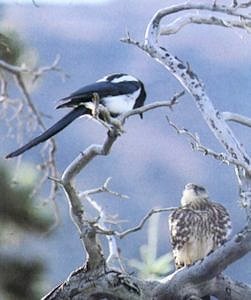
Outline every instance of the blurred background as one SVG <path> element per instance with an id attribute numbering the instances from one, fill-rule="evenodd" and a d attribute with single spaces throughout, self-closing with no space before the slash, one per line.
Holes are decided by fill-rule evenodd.
<path id="1" fill-rule="evenodd" d="M 130 73 L 143 81 L 147 92 L 147 103 L 162 100 L 167 100 L 182 89 L 178 82 L 160 65 L 134 46 L 121 43 L 120 39 L 129 31 L 132 38 L 143 42 L 145 28 L 156 10 L 179 1 L 145 0 L 34 1 L 0 1 L 1 46 L 11 44 L 15 50 L 0 53 L 0 59 L 19 65 L 24 62 L 31 67 L 50 65 L 58 54 L 61 58 L 60 66 L 68 76 L 55 72 L 48 72 L 28 89 L 34 102 L 43 115 L 47 128 L 68 111 L 54 109 L 56 101 L 84 85 L 93 82 L 107 74 L 117 72 Z M 137 116 L 130 118 L 125 125 L 126 132 L 115 143 L 109 156 L 96 158 L 77 178 L 77 187 L 81 191 L 101 186 L 108 177 L 112 177 L 110 188 L 131 198 L 121 199 L 108 194 L 100 195 L 94 198 L 110 215 L 117 215 L 124 221 L 120 226 L 121 230 L 137 225 L 141 218 L 152 208 L 178 206 L 184 185 L 190 181 L 205 186 L 213 199 L 226 205 L 232 217 L 234 234 L 245 225 L 245 215 L 238 202 L 238 188 L 233 168 L 193 151 L 185 136 L 180 136 L 167 124 L 166 115 L 177 125 L 198 134 L 203 144 L 219 152 L 223 150 L 205 124 L 191 97 L 186 94 L 172 111 L 163 108 L 147 112 L 142 120 Z M 57 195 L 56 203 L 59 211 L 59 221 L 55 229 L 50 230 L 54 220 L 54 205 L 47 201 L 50 183 L 48 179 L 37 197 L 27 196 L 43 173 L 35 166 L 41 162 L 40 145 L 24 154 L 21 161 L 14 159 L 6 161 L 3 157 L 37 134 L 39 130 L 25 135 L 18 141 L 5 115 L 1 113 L 1 183 L 2 188 L 0 222 L 1 226 L 0 243 L 0 260 L 8 262 L 29 265 L 30 282 L 34 287 L 31 299 L 36 299 L 67 278 L 71 272 L 82 265 L 85 258 L 78 234 L 69 216 L 67 199 L 61 189 Z M 210 26 L 189 25 L 175 35 L 161 38 L 162 44 L 173 54 L 186 61 L 204 82 L 209 96 L 219 111 L 230 111 L 251 116 L 251 93 L 250 80 L 251 42 L 250 35 L 243 31 Z M 168 273 L 173 268 L 169 257 L 163 256 L 171 251 L 167 222 L 168 213 L 164 213 L 154 219 L 140 231 L 118 241 L 123 261 L 129 270 L 134 266 L 145 277 L 151 276 L 153 261 L 160 257 L 166 263 L 165 272 L 160 268 L 156 273 Z M 83 118 L 74 122 L 55 138 L 58 146 L 56 157 L 58 170 L 60 174 L 77 155 L 92 143 L 102 143 L 106 135 L 105 129 L 95 122 Z M 0 274 L 0 286 L 5 299 L 28 299 L 26 295 L 12 296 L 11 291 L 21 289 L 11 285 L 9 278 L 15 278 L 16 283 L 21 280 L 16 271 L 9 274 L 11 268 L 4 265 Z M 225 272 L 235 279 L 251 283 L 250 256 L 246 256 L 228 268 Z M 230 125 L 249 154 L 251 147 L 251 130 L 239 125 Z M 8 91 L 10 98 L 16 99 L 21 95 L 10 77 Z M 10 219 L 6 218 L 7 212 L 16 212 L 15 203 L 22 212 L 17 214 L 11 213 Z M 105 246 L 107 240 L 102 239 Z M 8 278 L 3 277 L 8 273 Z"/>

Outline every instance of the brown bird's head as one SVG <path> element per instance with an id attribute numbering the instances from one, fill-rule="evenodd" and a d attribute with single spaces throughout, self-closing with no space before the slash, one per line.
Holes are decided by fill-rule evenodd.
<path id="1" fill-rule="evenodd" d="M 184 206 L 190 204 L 198 204 L 202 202 L 205 203 L 208 199 L 208 194 L 205 188 L 201 186 L 191 183 L 187 183 L 189 184 L 186 184 L 184 189 L 183 192 L 181 200 L 181 205 Z"/>

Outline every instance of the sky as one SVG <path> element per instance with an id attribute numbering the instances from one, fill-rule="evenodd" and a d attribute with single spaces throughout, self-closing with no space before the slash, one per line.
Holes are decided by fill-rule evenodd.
<path id="1" fill-rule="evenodd" d="M 29 47 L 35 51 L 39 65 L 49 65 L 59 53 L 61 57 L 60 65 L 70 77 L 63 82 L 58 74 L 47 74 L 32 96 L 39 109 L 52 117 L 45 120 L 48 127 L 66 113 L 61 110 L 54 111 L 56 101 L 82 86 L 113 72 L 127 72 L 139 78 L 144 82 L 147 93 L 147 103 L 159 100 L 168 100 L 176 92 L 182 89 L 178 82 L 160 65 L 133 46 L 122 44 L 120 40 L 128 29 L 133 38 L 142 41 L 147 24 L 154 13 L 163 6 L 176 1 L 137 0 L 137 8 L 134 0 L 115 1 L 105 1 L 96 6 L 81 0 L 82 5 L 74 6 L 71 1 L 65 1 L 67 5 L 53 6 L 36 1 L 39 7 L 32 5 L 23 5 L 25 1 L 16 1 L 5 7 L 1 28 L 11 28 L 17 31 Z M 109 213 L 116 214 L 129 221 L 124 226 L 134 225 L 152 207 L 177 206 L 185 183 L 192 182 L 204 185 L 208 190 L 212 198 L 224 204 L 229 210 L 233 218 L 234 227 L 233 232 L 237 232 L 243 226 L 244 214 L 237 204 L 238 190 L 233 169 L 199 153 L 192 151 L 189 141 L 182 136 L 178 136 L 165 120 L 166 115 L 179 126 L 199 134 L 202 142 L 209 147 L 219 152 L 223 150 L 207 127 L 190 96 L 186 95 L 173 111 L 162 109 L 146 113 L 142 121 L 136 117 L 131 118 L 126 124 L 124 135 L 118 139 L 109 156 L 105 158 L 98 158 L 81 173 L 77 181 L 79 189 L 87 189 L 100 186 L 108 176 L 112 176 L 112 188 L 131 197 L 126 202 L 104 195 L 100 202 Z M 171 52 L 188 63 L 204 82 L 207 92 L 217 109 L 251 115 L 250 61 L 251 57 L 251 40 L 249 35 L 242 31 L 216 27 L 191 25 L 176 35 L 161 38 L 161 43 Z M 69 217 L 66 199 L 61 191 L 58 201 L 62 221 L 53 235 L 46 242 L 42 237 L 37 241 L 31 241 L 30 249 L 48 262 L 48 278 L 50 287 L 65 279 L 71 271 L 82 263 L 83 257 L 78 235 Z M 80 119 L 55 138 L 58 144 L 57 162 L 60 174 L 81 150 L 82 151 L 92 143 L 101 143 L 106 135 L 104 129 L 90 121 Z M 139 254 L 139 247 L 146 242 L 146 227 L 140 232 L 119 242 L 125 258 L 136 258 Z M 228 271 L 236 279 L 251 282 L 251 272 L 244 266 L 250 263 L 250 257 L 246 257 L 236 264 L 230 267 Z M 163 224 L 159 230 L 160 240 L 158 253 L 162 254 L 170 250 L 167 226 L 167 215 L 160 217 Z M 231 123 L 233 130 L 249 152 L 251 147 L 250 130 Z M 23 163 L 28 161 L 36 164 L 40 162 L 39 150 L 38 146 L 23 156 Z M 16 140 L 7 140 L 1 149 L 3 155 L 17 148 Z M 24 243 L 20 245 L 20 252 L 26 253 L 28 244 Z M 7 163 L 15 166 L 16 160 Z"/>
<path id="2" fill-rule="evenodd" d="M 105 3 L 110 2 L 115 0 L 15 0 L 11 2 L 14 4 L 20 5 L 18 4 L 30 4 L 32 3 L 37 6 L 46 4 L 55 5 L 53 4 L 60 5 L 70 5 L 81 4 L 83 5 L 87 4 L 91 4 L 96 5 Z M 0 0 L 0 4 L 1 3 L 11 4 L 9 0 Z"/>

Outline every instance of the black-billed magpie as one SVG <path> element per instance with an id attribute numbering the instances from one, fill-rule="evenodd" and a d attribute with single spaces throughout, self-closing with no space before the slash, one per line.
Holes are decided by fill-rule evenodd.
<path id="1" fill-rule="evenodd" d="M 77 118 L 84 115 L 92 115 L 92 111 L 95 106 L 93 99 L 95 93 L 98 94 L 99 99 L 99 103 L 106 107 L 112 117 L 116 117 L 121 114 L 136 108 L 143 106 L 146 96 L 144 85 L 139 79 L 127 74 L 118 73 L 106 76 L 92 84 L 85 86 L 74 92 L 67 97 L 61 99 L 59 104 L 56 108 L 70 107 L 73 108 L 70 112 L 43 133 L 15 151 L 7 155 L 6 158 L 11 158 L 21 154 L 40 143 L 44 142 L 62 130 Z M 100 116 L 101 120 L 102 116 Z"/>

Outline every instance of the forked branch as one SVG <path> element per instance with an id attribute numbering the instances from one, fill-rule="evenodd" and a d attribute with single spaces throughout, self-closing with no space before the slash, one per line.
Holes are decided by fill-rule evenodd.
<path id="1" fill-rule="evenodd" d="M 127 118 L 136 114 L 142 114 L 150 110 L 162 107 L 172 108 L 177 102 L 178 98 L 182 96 L 185 93 L 183 92 L 177 94 L 168 101 L 157 102 L 153 104 L 149 104 L 137 109 L 131 111 L 123 115 L 121 115 L 118 121 L 112 123 L 112 126 L 108 123 L 109 131 L 102 145 L 91 145 L 84 151 L 79 154 L 63 173 L 61 182 L 69 201 L 72 219 L 79 231 L 85 248 L 88 255 L 87 259 L 88 263 L 88 269 L 93 270 L 99 266 L 105 266 L 105 261 L 102 251 L 96 236 L 98 232 L 98 227 L 95 223 L 90 223 L 86 218 L 84 208 L 79 197 L 84 195 L 83 193 L 79 194 L 74 186 L 73 181 L 78 174 L 82 170 L 97 156 L 104 155 L 108 155 L 114 143 L 123 131 L 121 131 L 122 126 Z M 103 229 L 100 229 L 100 233 L 105 233 L 111 235 L 114 233 Z"/>

